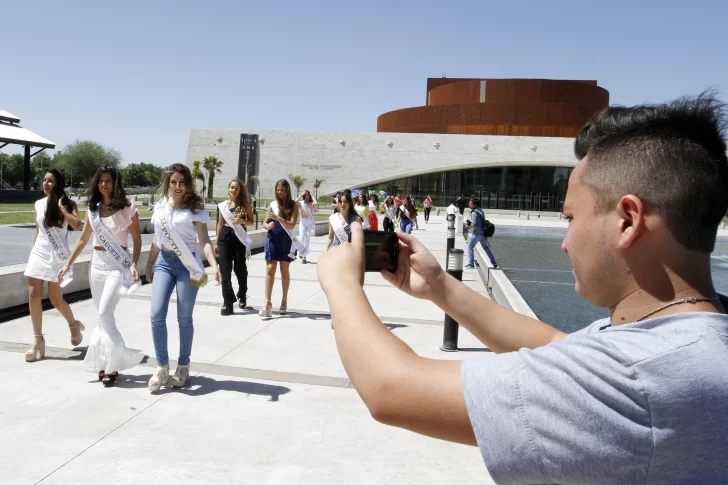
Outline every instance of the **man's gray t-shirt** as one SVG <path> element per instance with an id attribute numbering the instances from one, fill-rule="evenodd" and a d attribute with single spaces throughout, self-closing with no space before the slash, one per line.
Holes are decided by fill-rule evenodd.
<path id="1" fill-rule="evenodd" d="M 499 484 L 674 484 L 682 483 L 728 484 L 728 315 L 712 313 L 684 313 L 609 328 L 609 319 L 601 320 L 559 342 L 533 350 L 525 349 L 488 358 L 463 361 L 462 382 L 467 408 L 483 458 L 492 478 Z"/>

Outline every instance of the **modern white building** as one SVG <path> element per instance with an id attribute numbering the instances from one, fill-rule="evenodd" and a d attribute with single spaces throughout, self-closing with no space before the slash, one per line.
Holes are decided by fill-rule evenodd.
<path id="1" fill-rule="evenodd" d="M 479 194 L 485 207 L 510 209 L 559 210 L 564 198 L 568 176 L 576 163 L 572 138 L 394 133 L 320 132 L 266 130 L 220 130 L 192 129 L 190 135 L 186 164 L 191 167 L 194 161 L 213 155 L 224 162 L 222 173 L 215 176 L 214 195 L 225 196 L 228 182 L 234 177 L 246 178 L 246 165 L 249 190 L 259 198 L 274 198 L 274 185 L 278 179 L 299 175 L 307 179 L 302 189 L 311 189 L 316 178 L 325 180 L 317 191 L 320 196 L 348 188 L 365 188 L 383 185 L 390 193 L 414 194 L 418 199 L 430 194 L 437 205 L 448 203 L 460 194 Z"/>

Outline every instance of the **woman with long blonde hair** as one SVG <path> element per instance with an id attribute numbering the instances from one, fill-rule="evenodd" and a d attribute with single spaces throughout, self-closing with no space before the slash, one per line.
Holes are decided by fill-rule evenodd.
<path id="1" fill-rule="evenodd" d="M 250 257 L 251 243 L 246 227 L 254 223 L 253 212 L 246 185 L 239 178 L 235 178 L 228 183 L 228 199 L 218 205 L 218 221 L 216 231 L 215 253 L 219 255 L 219 264 L 222 282 L 223 306 L 221 310 L 221 315 L 229 315 L 233 313 L 233 306 L 237 300 L 240 309 L 245 309 L 247 305 L 247 281 L 248 273 L 246 260 Z M 231 276 L 234 271 L 238 284 L 237 296 L 233 290 Z"/>
<path id="2" fill-rule="evenodd" d="M 191 352 L 194 332 L 192 315 L 199 287 L 206 285 L 207 278 L 197 244 L 203 247 L 203 251 L 219 285 L 221 278 L 213 248 L 209 238 L 207 225 L 211 220 L 204 208 L 204 200 L 195 192 L 195 184 L 189 168 L 183 164 L 175 163 L 166 170 L 159 191 L 160 199 L 155 207 L 152 219 L 154 226 L 154 237 L 146 269 L 147 280 L 153 283 L 151 303 L 151 324 L 157 364 L 157 370 L 148 383 L 149 391 L 156 392 L 169 381 L 169 362 L 166 319 L 172 291 L 176 288 L 180 348 L 177 368 L 172 379 L 172 387 L 184 387 L 189 380 Z"/>

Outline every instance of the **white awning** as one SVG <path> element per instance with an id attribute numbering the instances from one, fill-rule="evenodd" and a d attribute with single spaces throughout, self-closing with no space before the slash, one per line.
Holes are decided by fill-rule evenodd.
<path id="1" fill-rule="evenodd" d="M 6 111 L 2 110 L 0 110 L 0 120 L 5 121 L 16 123 L 20 123 L 20 119 L 12 114 Z"/>
<path id="2" fill-rule="evenodd" d="M 55 143 L 40 136 L 30 131 L 15 124 L 9 124 L 5 122 L 0 122 L 0 145 L 6 143 L 22 145 L 28 145 L 36 147 L 48 148 L 52 149 L 55 148 Z M 1 115 L 7 112 L 0 112 Z"/>

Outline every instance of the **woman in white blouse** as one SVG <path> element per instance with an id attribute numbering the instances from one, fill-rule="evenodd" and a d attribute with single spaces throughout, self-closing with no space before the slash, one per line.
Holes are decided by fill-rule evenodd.
<path id="1" fill-rule="evenodd" d="M 58 273 L 58 282 L 62 281 L 70 267 L 86 246 L 92 235 L 94 251 L 89 269 L 89 281 L 93 300 L 97 309 L 98 326 L 92 334 L 84 362 L 87 371 L 98 372 L 98 377 L 105 387 L 113 386 L 118 376 L 118 372 L 134 367 L 144 359 L 144 351 L 128 349 L 116 324 L 115 310 L 122 296 L 140 280 L 136 266 L 141 252 L 141 236 L 138 212 L 133 201 L 127 198 L 119 171 L 113 167 L 104 167 L 98 169 L 89 186 L 90 192 L 86 222 L 67 263 Z M 129 244 L 128 238 L 130 234 L 133 242 L 133 255 L 127 251 Z"/>
<path id="2" fill-rule="evenodd" d="M 194 333 L 192 315 L 199 287 L 204 286 L 207 278 L 198 249 L 198 240 L 215 275 L 217 286 L 222 282 L 212 245 L 209 238 L 207 225 L 211 220 L 204 208 L 204 200 L 195 192 L 195 185 L 189 168 L 176 162 L 166 170 L 160 189 L 160 202 L 156 205 L 152 219 L 155 235 L 146 269 L 147 280 L 153 283 L 151 307 L 151 318 L 152 332 L 158 368 L 148 383 L 149 391 L 156 392 L 169 381 L 169 357 L 167 347 L 167 333 L 166 318 L 172 291 L 176 288 L 180 349 L 177 368 L 172 380 L 172 387 L 184 387 L 189 380 L 191 350 Z"/>

